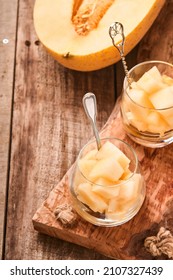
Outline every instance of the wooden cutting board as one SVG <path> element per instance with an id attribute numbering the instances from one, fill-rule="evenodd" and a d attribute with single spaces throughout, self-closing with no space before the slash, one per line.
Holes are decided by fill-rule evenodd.
<path id="1" fill-rule="evenodd" d="M 72 242 L 95 250 L 109 257 L 121 259 L 135 259 L 152 258 L 144 247 L 144 239 L 149 236 L 157 234 L 161 226 L 168 228 L 173 234 L 173 175 L 173 145 L 158 149 L 145 148 L 132 142 L 124 133 L 119 112 L 119 104 L 117 103 L 109 119 L 101 133 L 103 137 L 113 136 L 121 138 L 131 144 L 136 150 L 147 185 L 147 192 L 145 201 L 141 209 L 133 219 L 125 224 L 117 227 L 108 228 L 95 226 L 85 221 L 78 216 L 77 221 L 73 227 L 65 227 L 61 222 L 56 220 L 54 212 L 57 206 L 66 203 L 71 203 L 68 190 L 70 169 L 56 187 L 51 191 L 49 196 L 40 208 L 38 209 L 33 218 L 34 228 L 40 232 Z"/>
<path id="2" fill-rule="evenodd" d="M 123 139 L 132 145 L 136 151 L 141 165 L 142 171 L 145 177 L 147 187 L 146 198 L 144 203 L 141 209 L 135 217 L 130 221 L 121 226 L 109 228 L 95 226 L 85 221 L 77 215 L 77 221 L 73 227 L 69 227 L 63 226 L 61 222 L 56 220 L 54 212 L 57 206 L 66 203 L 71 203 L 68 190 L 70 169 L 56 187 L 52 190 L 42 206 L 38 209 L 33 218 L 33 224 L 35 229 L 40 232 L 95 250 L 106 256 L 117 259 L 167 259 L 168 257 L 163 254 L 158 257 L 154 257 L 144 248 L 144 241 L 146 237 L 156 235 L 162 226 L 170 230 L 173 236 L 173 144 L 166 147 L 157 149 L 145 148 L 132 142 L 124 133 L 119 112 L 119 103 L 117 103 L 109 119 L 101 132 L 101 136 L 114 136 Z M 162 14 L 158 21 L 144 39 L 140 49 L 138 61 L 142 61 L 152 59 L 166 60 L 170 62 L 171 56 L 170 48 L 165 45 L 165 40 L 170 41 L 172 35 L 170 33 L 160 38 L 158 44 L 158 35 L 161 30 L 165 34 L 166 30 L 166 26 L 172 22 L 171 11 L 167 8 L 168 15 Z M 155 47 L 156 52 L 152 52 L 153 44 Z M 173 7 L 170 0 L 167 5 Z M 160 48 L 162 52 L 158 51 Z M 146 52 L 150 49 L 150 52 Z"/>

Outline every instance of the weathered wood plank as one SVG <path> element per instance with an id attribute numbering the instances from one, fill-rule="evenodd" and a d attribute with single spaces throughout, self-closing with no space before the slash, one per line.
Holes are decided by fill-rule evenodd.
<path id="1" fill-rule="evenodd" d="M 166 61 L 170 63 L 173 63 L 173 34 L 172 30 L 173 22 L 173 1 L 171 0 L 167 0 L 164 6 L 155 22 L 154 26 L 150 28 L 143 40 L 141 41 L 138 54 L 138 62 L 140 62 L 150 60 L 161 60 Z"/>
<path id="2" fill-rule="evenodd" d="M 10 143 L 10 133 L 11 113 L 11 109 L 13 93 L 13 75 L 15 59 L 15 45 L 16 33 L 17 15 L 17 11 L 18 1 L 16 0 L 13 1 L 7 0 L 6 1 L 0 0 L 0 64 L 0 83 L 1 87 L 0 94 L 0 259 L 2 258 L 3 252 L 4 230 L 5 210 L 7 191 L 9 162 L 8 162 Z"/>
<path id="3" fill-rule="evenodd" d="M 19 7 L 19 16 L 17 50 L 16 65 L 15 88 L 13 122 L 13 130 L 12 134 L 13 138 L 11 154 L 10 186 L 9 190 L 8 212 L 5 259 L 81 259 L 104 258 L 98 254 L 94 253 L 75 245 L 42 235 L 38 235 L 34 229 L 32 223 L 32 218 L 36 210 L 46 198 L 51 190 L 60 180 L 75 159 L 76 155 L 81 147 L 92 136 L 92 130 L 83 110 L 81 101 L 84 93 L 88 91 L 93 91 L 97 97 L 99 114 L 98 119 L 98 124 L 99 128 L 104 124 L 113 109 L 114 103 L 114 74 L 113 67 L 91 73 L 82 73 L 66 69 L 61 66 L 50 57 L 39 43 L 35 33 L 32 20 L 33 0 L 21 0 Z"/>

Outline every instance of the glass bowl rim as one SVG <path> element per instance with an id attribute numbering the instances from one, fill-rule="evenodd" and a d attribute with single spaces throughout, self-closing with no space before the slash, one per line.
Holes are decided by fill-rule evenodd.
<path id="1" fill-rule="evenodd" d="M 173 106 L 161 108 L 156 108 L 146 107 L 141 105 L 132 99 L 129 95 L 127 91 L 128 85 L 127 79 L 125 76 L 123 84 L 123 90 L 131 101 L 136 105 L 139 107 L 143 108 L 144 109 L 149 109 L 153 111 L 153 112 L 157 112 L 161 111 L 162 112 L 166 110 L 173 109 Z M 136 68 L 143 65 L 150 64 L 164 64 L 173 68 L 173 64 L 170 63 L 165 61 L 157 60 L 148 60 L 150 61 L 145 61 L 137 64 L 131 68 L 128 72 L 129 72 L 129 74 Z"/>
<path id="2" fill-rule="evenodd" d="M 75 165 L 77 166 L 80 173 L 86 181 L 87 182 L 90 184 L 95 184 L 93 185 L 109 188 L 117 188 L 125 183 L 126 183 L 132 179 L 133 177 L 137 172 L 139 165 L 139 161 L 136 153 L 133 147 L 129 144 L 123 140 L 120 139 L 116 137 L 101 137 L 100 140 L 102 141 L 113 140 L 120 141 L 121 143 L 126 145 L 133 155 L 134 157 L 135 162 L 135 166 L 134 170 L 130 176 L 125 180 L 122 180 L 122 182 L 112 185 L 104 186 L 105 185 L 96 184 L 96 183 L 89 180 L 83 173 L 80 168 L 78 163 L 81 157 L 82 153 L 86 147 L 95 142 L 96 144 L 96 140 L 94 139 L 91 140 L 86 143 L 81 149 L 79 153 L 77 158 L 76 163 Z"/>

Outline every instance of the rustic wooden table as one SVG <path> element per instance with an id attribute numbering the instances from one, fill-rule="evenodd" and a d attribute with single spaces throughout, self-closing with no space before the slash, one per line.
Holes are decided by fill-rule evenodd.
<path id="1" fill-rule="evenodd" d="M 0 258 L 5 259 L 105 259 L 105 257 L 91 250 L 51 237 L 38 233 L 33 229 L 32 218 L 37 209 L 47 197 L 51 189 L 57 184 L 74 161 L 80 148 L 92 135 L 92 131 L 84 113 L 81 102 L 84 92 L 93 91 L 97 97 L 99 114 L 98 119 L 98 125 L 100 129 L 108 118 L 112 111 L 117 97 L 121 93 L 122 81 L 124 76 L 121 61 L 115 65 L 98 71 L 83 73 L 67 69 L 58 64 L 50 55 L 45 52 L 35 33 L 32 19 L 34 0 L 0 0 L 0 100 Z M 129 68 L 141 61 L 152 59 L 165 60 L 173 63 L 173 35 L 172 31 L 173 21 L 173 0 L 168 0 L 166 4 L 153 25 L 140 43 L 127 57 Z"/>

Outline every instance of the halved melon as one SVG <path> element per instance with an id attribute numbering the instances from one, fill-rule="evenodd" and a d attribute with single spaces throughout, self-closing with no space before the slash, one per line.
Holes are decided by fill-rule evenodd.
<path id="1" fill-rule="evenodd" d="M 49 0 L 36 0 L 34 10 L 34 23 L 37 34 L 41 42 L 54 58 L 60 63 L 66 67 L 81 71 L 88 71 L 100 69 L 116 62 L 121 58 L 116 48 L 112 45 L 112 41 L 109 35 L 109 27 L 113 22 L 117 21 L 122 23 L 124 27 L 124 32 L 126 37 L 125 50 L 125 54 L 132 50 L 134 46 L 138 43 L 152 24 L 164 4 L 165 0 L 107 0 Z M 117 36 L 117 42 L 121 39 Z"/>

